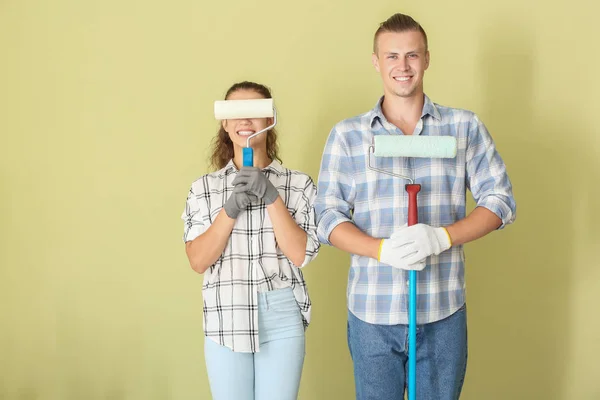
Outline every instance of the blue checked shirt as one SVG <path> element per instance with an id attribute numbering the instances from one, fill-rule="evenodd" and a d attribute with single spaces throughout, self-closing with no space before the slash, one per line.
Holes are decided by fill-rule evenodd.
<path id="1" fill-rule="evenodd" d="M 423 110 L 413 135 L 440 136 L 456 136 L 458 149 L 455 159 L 439 159 L 395 157 L 377 158 L 371 155 L 371 165 L 376 168 L 411 177 L 421 186 L 418 201 L 419 222 L 437 227 L 450 225 L 466 216 L 466 189 L 470 190 L 478 206 L 487 208 L 502 220 L 501 228 L 515 220 L 516 206 L 506 168 L 485 126 L 473 112 L 437 105 L 426 96 Z M 372 111 L 340 122 L 332 130 L 327 141 L 321 163 L 315 207 L 318 222 L 317 233 L 322 243 L 331 245 L 329 237 L 334 228 L 344 222 L 352 222 L 365 233 L 376 238 L 387 238 L 407 222 L 408 196 L 404 188 L 406 180 L 371 170 L 368 166 L 369 149 L 376 135 L 403 135 L 401 131 L 384 117 L 381 108 L 382 97 Z M 347 292 L 349 310 L 360 319 L 370 323 L 386 325 L 408 323 L 408 272 L 379 262 L 375 259 L 352 254 Z M 459 245 L 427 260 L 427 266 L 417 274 L 417 324 L 434 322 L 453 314 L 465 303 L 464 257 L 463 246 Z"/>

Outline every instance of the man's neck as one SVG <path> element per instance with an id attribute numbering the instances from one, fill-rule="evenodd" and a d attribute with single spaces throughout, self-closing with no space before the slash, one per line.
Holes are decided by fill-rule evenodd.
<path id="1" fill-rule="evenodd" d="M 415 127 L 422 114 L 424 103 L 424 95 L 422 92 L 410 97 L 400 97 L 393 94 L 385 94 L 382 106 L 382 111 L 387 120 L 402 130 L 404 134 L 412 134 Z"/>

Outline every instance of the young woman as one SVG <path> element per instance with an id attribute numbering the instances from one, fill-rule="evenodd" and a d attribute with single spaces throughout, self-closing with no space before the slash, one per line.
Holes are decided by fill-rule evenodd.
<path id="1" fill-rule="evenodd" d="M 305 331 L 310 319 L 311 304 L 304 279 L 300 268 L 315 258 L 319 250 L 313 205 L 316 194 L 316 187 L 309 175 L 282 167 L 279 157 L 276 130 L 272 129 L 251 139 L 254 155 L 254 167 L 242 167 L 242 148 L 246 146 L 246 137 L 272 124 L 271 118 L 224 120 L 214 140 L 211 162 L 216 171 L 203 176 L 192 184 L 182 218 L 185 222 L 184 241 L 191 268 L 204 275 L 203 293 L 204 305 L 205 358 L 212 395 L 215 400 L 292 400 L 297 398 L 305 351 Z M 272 98 L 268 87 L 252 82 L 235 83 L 227 92 L 225 100 Z"/>

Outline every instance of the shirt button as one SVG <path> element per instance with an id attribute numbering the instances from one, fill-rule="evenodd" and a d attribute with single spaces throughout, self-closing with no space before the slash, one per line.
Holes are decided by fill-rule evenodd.
<path id="1" fill-rule="evenodd" d="M 406 285 L 409 286 L 409 281 L 406 281 Z"/>

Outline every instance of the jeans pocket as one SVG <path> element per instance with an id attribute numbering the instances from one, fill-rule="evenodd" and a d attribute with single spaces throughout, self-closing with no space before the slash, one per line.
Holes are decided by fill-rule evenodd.
<path id="1" fill-rule="evenodd" d="M 300 314 L 300 308 L 299 306 L 294 297 L 294 299 L 287 300 L 283 302 L 279 301 L 280 302 L 268 303 L 268 310 L 277 313 L 295 315 L 296 313 Z"/>
<path id="2" fill-rule="evenodd" d="M 267 310 L 272 311 L 279 313 L 293 313 L 296 311 L 300 312 L 300 308 L 294 295 L 292 288 L 286 288 L 282 289 L 279 289 L 272 292 L 268 292 L 264 300 Z"/>
<path id="3" fill-rule="evenodd" d="M 259 338 L 260 344 L 279 339 L 284 339 L 294 337 L 304 336 L 305 332 L 302 316 L 298 305 L 294 303 L 293 307 L 283 304 L 274 304 L 272 307 L 270 304 L 268 309 L 259 310 Z"/>

